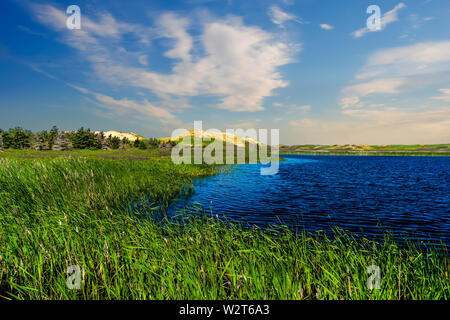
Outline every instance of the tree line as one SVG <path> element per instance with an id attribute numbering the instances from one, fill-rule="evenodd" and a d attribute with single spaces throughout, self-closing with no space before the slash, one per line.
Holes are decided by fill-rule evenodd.
<path id="1" fill-rule="evenodd" d="M 74 149 L 86 149 L 97 150 L 101 149 L 106 150 L 137 148 L 144 150 L 150 148 L 168 148 L 172 146 L 171 144 L 168 145 L 155 138 L 131 141 L 126 138 L 121 139 L 110 135 L 107 138 L 103 132 L 96 133 L 83 127 L 73 132 L 67 132 L 61 131 L 54 125 L 49 131 L 45 130 L 38 132 L 34 132 L 19 127 L 11 128 L 6 131 L 0 130 L 0 149 L 23 149 L 46 150 L 51 150 L 64 151 Z"/>

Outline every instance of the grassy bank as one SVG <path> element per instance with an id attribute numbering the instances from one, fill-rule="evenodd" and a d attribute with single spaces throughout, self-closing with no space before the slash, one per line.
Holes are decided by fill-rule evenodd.
<path id="1" fill-rule="evenodd" d="M 280 155 L 286 154 L 285 155 L 293 154 L 291 155 L 336 155 L 371 156 L 422 156 L 445 157 L 450 157 L 450 152 L 430 152 L 424 151 L 426 152 L 418 151 L 281 151 Z"/>
<path id="2" fill-rule="evenodd" d="M 0 161 L 0 298 L 27 299 L 377 299 L 449 299 L 450 286 L 448 263 L 444 256 L 431 252 L 423 252 L 413 246 L 401 249 L 388 237 L 380 244 L 339 233 L 332 239 L 317 235 L 298 236 L 286 230 L 273 234 L 256 229 L 244 229 L 235 224 L 229 225 L 210 217 L 186 218 L 185 223 L 177 224 L 168 222 L 160 224 L 137 213 L 131 214 L 124 207 L 129 201 L 142 198 L 148 193 L 155 201 L 153 207 L 170 200 L 174 195 L 189 190 L 192 177 L 214 174 L 214 168 L 206 166 L 176 166 L 166 159 L 157 157 L 147 161 L 125 160 L 108 160 L 104 158 L 79 156 L 51 159 L 28 159 L 10 155 Z M 366 272 L 369 265 L 378 265 L 381 271 L 381 290 L 368 290 L 366 283 L 369 276 Z M 81 288 L 73 291 L 67 287 L 67 266 L 78 265 L 81 271 Z"/>
<path id="3" fill-rule="evenodd" d="M 450 156 L 450 144 L 437 144 L 427 145 L 417 144 L 415 145 L 347 145 L 343 146 L 335 145 L 331 146 L 323 145 L 298 145 L 288 146 L 284 145 L 280 146 L 280 153 L 285 154 L 323 155 L 361 155 L 368 156 L 366 155 L 379 156 Z"/>

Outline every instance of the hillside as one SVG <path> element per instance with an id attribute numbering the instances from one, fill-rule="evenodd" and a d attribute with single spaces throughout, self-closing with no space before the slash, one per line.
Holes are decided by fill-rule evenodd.
<path id="1" fill-rule="evenodd" d="M 203 130 L 191 130 L 177 136 L 169 138 L 161 138 L 160 140 L 166 142 L 171 141 L 176 142 L 180 140 L 182 141 L 186 136 L 191 136 L 191 142 L 193 137 L 198 138 L 204 139 L 205 142 L 217 140 L 225 142 L 225 143 L 234 145 L 238 147 L 245 147 L 246 143 L 251 144 L 260 145 L 261 143 L 253 139 L 249 138 L 244 138 L 233 134 L 208 132 Z"/>
<path id="2" fill-rule="evenodd" d="M 130 141 L 134 141 L 138 139 L 140 140 L 145 139 L 144 137 L 135 133 L 131 132 L 123 132 L 112 130 L 111 131 L 103 132 L 105 137 L 109 137 L 110 135 L 113 137 L 117 137 L 120 139 L 126 138 Z M 101 132 L 97 131 L 95 133 L 97 134 Z"/>

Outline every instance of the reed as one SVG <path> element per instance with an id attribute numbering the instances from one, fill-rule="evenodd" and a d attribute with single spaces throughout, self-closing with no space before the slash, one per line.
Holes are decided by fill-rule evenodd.
<path id="1" fill-rule="evenodd" d="M 156 158 L 150 161 L 112 160 L 80 157 L 48 159 L 19 159 L 9 157 L 0 160 L 0 298 L 11 299 L 446 299 L 450 298 L 450 280 L 446 253 L 423 249 L 411 244 L 401 248 L 387 235 L 381 243 L 355 237 L 337 230 L 332 238 L 322 234 L 297 234 L 286 228 L 271 230 L 243 227 L 238 223 L 216 218 L 210 211 L 181 212 L 178 219 L 155 219 L 151 213 L 166 205 L 175 195 L 192 190 L 192 178 L 216 173 L 214 166 L 174 165 L 168 160 Z M 367 289 L 367 270 L 369 265 L 378 265 L 381 271 L 381 289 Z M 81 289 L 70 289 L 67 285 L 67 266 L 80 266 Z M 146 205 L 139 210 L 130 210 L 129 201 L 141 199 Z"/>

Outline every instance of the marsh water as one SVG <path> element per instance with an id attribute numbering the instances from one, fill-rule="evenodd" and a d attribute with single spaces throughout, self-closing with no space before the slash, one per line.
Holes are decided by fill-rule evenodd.
<path id="1" fill-rule="evenodd" d="M 187 207 L 201 207 L 207 212 L 219 217 L 241 221 L 249 225 L 256 225 L 263 228 L 283 224 L 293 229 L 313 232 L 321 230 L 328 231 L 335 227 L 370 237 L 381 236 L 386 229 L 403 238 L 411 235 L 414 239 L 434 243 L 444 242 L 448 246 L 450 242 L 450 157 L 396 157 L 374 156 L 319 156 L 283 155 L 286 161 L 281 161 L 278 174 L 270 176 L 260 175 L 260 164 L 238 165 L 224 168 L 223 172 L 211 177 L 196 179 L 194 183 L 195 191 L 187 197 L 180 198 L 172 202 L 168 212 L 173 215 Z"/>

